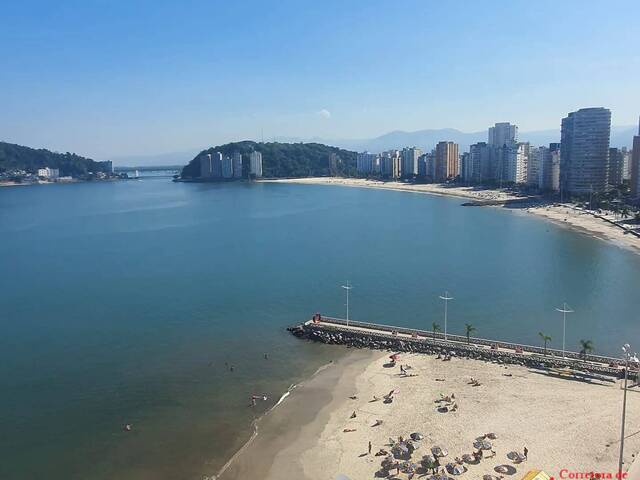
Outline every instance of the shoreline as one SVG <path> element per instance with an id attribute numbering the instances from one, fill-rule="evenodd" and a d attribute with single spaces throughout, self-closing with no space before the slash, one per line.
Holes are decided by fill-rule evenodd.
<path id="1" fill-rule="evenodd" d="M 217 480 L 226 480 L 250 478 L 272 480 L 278 480 L 294 474 L 296 478 L 305 479 L 303 465 L 298 462 L 302 453 L 313 446 L 315 438 L 321 433 L 323 426 L 330 414 L 343 399 L 344 394 L 353 390 L 356 377 L 364 367 L 382 354 L 366 350 L 351 350 L 337 359 L 319 368 L 312 376 L 298 384 L 292 386 L 279 402 L 255 422 L 253 435 L 226 463 L 213 478 Z"/>
<path id="2" fill-rule="evenodd" d="M 471 187 L 447 187 L 437 184 L 405 184 L 401 182 L 385 182 L 374 180 L 351 178 L 327 177 L 308 177 L 306 178 L 276 179 L 265 179 L 259 181 L 266 183 L 289 183 L 313 185 L 324 185 L 343 186 L 355 188 L 370 188 L 468 199 L 478 202 L 487 202 L 485 206 L 498 207 L 510 209 L 505 203 L 520 200 L 524 198 L 500 190 L 478 189 Z M 599 218 L 588 212 L 577 210 L 570 206 L 550 205 L 541 205 L 521 206 L 510 210 L 523 212 L 591 237 L 608 242 L 640 255 L 640 238 L 630 233 L 608 221 Z"/>
<path id="3" fill-rule="evenodd" d="M 615 472 L 617 468 L 621 392 L 618 383 L 585 382 L 560 378 L 524 367 L 460 358 L 445 362 L 432 355 L 401 353 L 399 363 L 410 365 L 409 375 L 401 375 L 397 365 L 389 366 L 385 351 L 355 350 L 302 384 L 292 392 L 280 409 L 273 410 L 261 421 L 260 432 L 236 457 L 227 471 L 217 480 L 299 478 L 303 480 L 333 480 L 341 474 L 351 478 L 373 478 L 380 469 L 384 455 L 375 455 L 381 448 L 390 451 L 389 438 L 407 437 L 415 431 L 426 436 L 417 446 L 410 462 L 418 462 L 435 444 L 449 450 L 449 455 L 442 459 L 442 466 L 459 456 L 472 452 L 475 437 L 493 431 L 497 437 L 493 442 L 494 457 L 464 464 L 468 474 L 462 477 L 478 478 L 485 474 L 495 474 L 497 465 L 509 465 L 519 479 L 531 469 L 541 469 L 550 475 L 558 475 L 559 470 Z M 628 400 L 628 417 L 629 435 L 626 442 L 624 471 L 629 468 L 640 446 L 640 437 L 631 435 L 640 419 L 640 394 L 631 389 Z M 441 395 L 448 396 L 455 393 L 456 411 L 439 412 Z M 511 451 L 522 452 L 524 446 L 528 446 L 529 454 L 526 462 L 514 463 L 506 456 Z M 380 398 L 391 390 L 395 391 L 393 402 L 371 401 L 374 395 Z M 470 376 L 482 383 L 476 387 L 469 383 Z M 370 440 L 373 452 L 368 455 L 367 444 Z M 406 472 L 396 478 L 407 479 Z M 383 422 L 375 427 L 376 419 Z"/>

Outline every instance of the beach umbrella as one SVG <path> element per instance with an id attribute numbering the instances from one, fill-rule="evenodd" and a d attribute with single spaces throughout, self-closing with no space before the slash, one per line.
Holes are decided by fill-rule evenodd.
<path id="1" fill-rule="evenodd" d="M 400 464 L 401 471 L 405 473 L 411 473 L 415 472 L 416 468 L 418 467 L 417 464 L 407 461 L 405 461 Z"/>
<path id="2" fill-rule="evenodd" d="M 494 468 L 494 469 L 496 472 L 504 474 L 507 474 L 511 472 L 513 468 L 508 465 L 499 465 Z"/>
<path id="3" fill-rule="evenodd" d="M 435 463 L 435 458 L 431 455 L 424 455 L 422 458 L 421 463 L 428 468 Z"/>
<path id="4" fill-rule="evenodd" d="M 525 460 L 525 456 L 520 453 L 516 451 L 512 451 L 507 454 L 507 458 L 511 460 L 516 463 L 519 463 Z"/>
<path id="5" fill-rule="evenodd" d="M 497 437 L 495 433 L 492 432 L 485 434 L 486 438 L 492 439 L 490 440 L 495 440 Z"/>
<path id="6" fill-rule="evenodd" d="M 418 441 L 423 439 L 424 437 L 424 435 L 418 432 L 415 432 L 410 434 L 411 439 L 415 440 L 413 441 Z"/>
<path id="7" fill-rule="evenodd" d="M 434 446 L 431 450 L 432 454 L 437 457 L 444 457 L 448 455 L 448 453 L 446 449 L 442 449 L 442 448 L 438 446 Z"/>
<path id="8" fill-rule="evenodd" d="M 483 480 L 499 480 L 499 477 L 498 477 L 494 475 L 486 474 L 484 475 L 483 476 Z"/>
<path id="9" fill-rule="evenodd" d="M 475 448 L 485 450 L 489 450 L 493 447 L 492 446 L 491 442 L 487 440 L 476 440 L 473 445 Z"/>
<path id="10" fill-rule="evenodd" d="M 475 457 L 472 456 L 474 455 L 469 454 L 465 454 L 462 456 L 462 460 L 468 463 L 474 462 L 475 461 Z"/>
<path id="11" fill-rule="evenodd" d="M 407 446 L 403 443 L 402 443 L 395 445 L 392 449 L 393 453 L 399 456 L 409 455 L 409 450 Z"/>
<path id="12" fill-rule="evenodd" d="M 452 478 L 446 475 L 436 475 L 431 477 L 435 479 L 436 480 L 453 480 Z"/>
<path id="13" fill-rule="evenodd" d="M 450 469 L 448 469 L 449 473 L 453 474 L 454 475 L 459 475 L 463 473 L 465 473 L 466 469 L 463 465 L 452 465 L 454 466 Z"/>

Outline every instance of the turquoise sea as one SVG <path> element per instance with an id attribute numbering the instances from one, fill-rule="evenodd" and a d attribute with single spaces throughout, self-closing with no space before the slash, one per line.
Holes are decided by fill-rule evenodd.
<path id="1" fill-rule="evenodd" d="M 592 339 L 598 353 L 616 354 L 625 341 L 640 347 L 637 291 L 640 280 L 640 255 L 515 210 L 462 207 L 459 199 L 368 189 L 286 184 L 176 184 L 165 178 L 132 181 L 0 188 L 0 479 L 198 479 L 211 474 L 248 438 L 250 421 L 274 404 L 287 388 L 339 353 L 340 349 L 298 341 L 283 329 L 316 313 L 344 315 L 344 281 L 351 281 L 350 314 L 355 319 L 429 328 L 434 319 L 442 323 L 443 305 L 437 296 L 447 290 L 455 299 L 449 303 L 449 331 L 462 333 L 465 322 L 474 324 L 478 335 L 537 344 L 539 330 L 553 336 L 551 347 L 561 347 L 562 321 L 554 308 L 565 301 L 576 311 L 567 318 L 567 347 L 575 350 L 580 339 Z M 250 409 L 250 395 L 265 393 L 269 399 Z M 132 432 L 122 431 L 125 423 L 133 424 Z"/>

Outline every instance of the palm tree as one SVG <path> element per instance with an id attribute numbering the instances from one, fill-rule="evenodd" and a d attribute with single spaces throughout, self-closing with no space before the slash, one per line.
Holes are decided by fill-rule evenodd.
<path id="1" fill-rule="evenodd" d="M 466 323 L 465 326 L 467 339 L 467 343 L 470 344 L 470 334 L 476 330 L 476 329 L 473 325 Z"/>
<path id="2" fill-rule="evenodd" d="M 441 327 L 440 326 L 437 322 L 434 322 L 433 321 L 432 326 L 433 337 L 435 341 L 436 332 L 440 332 L 441 331 Z"/>
<path id="3" fill-rule="evenodd" d="M 585 361 L 586 361 L 586 357 L 588 353 L 594 350 L 594 348 L 593 344 L 591 340 L 580 340 L 580 344 L 581 348 L 580 353 Z"/>
<path id="4" fill-rule="evenodd" d="M 547 335 L 546 336 L 543 332 L 539 332 L 539 336 L 540 336 L 544 343 L 544 354 L 546 357 L 547 351 L 547 343 L 552 341 L 552 337 Z"/>

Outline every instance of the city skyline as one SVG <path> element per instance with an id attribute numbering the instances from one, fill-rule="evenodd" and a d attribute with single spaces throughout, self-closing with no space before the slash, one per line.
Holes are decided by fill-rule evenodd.
<path id="1" fill-rule="evenodd" d="M 135 4 L 113 3 L 108 6 L 59 4 L 36 3 L 7 5 L 5 27 L 0 34 L 0 48 L 7 62 L 0 75 L 4 114 L 0 124 L 4 141 L 61 151 L 74 151 L 97 159 L 185 151 L 243 139 L 304 138 L 369 138 L 396 130 L 410 131 L 445 127 L 476 133 L 494 122 L 508 121 L 519 125 L 520 133 L 559 128 L 559 120 L 567 112 L 590 106 L 604 106 L 612 111 L 612 125 L 635 125 L 639 99 L 631 81 L 640 71 L 637 30 L 623 27 L 619 19 L 639 15 L 638 2 L 622 1 L 610 6 L 593 2 L 516 2 L 496 8 L 497 2 L 449 2 L 445 5 L 412 1 L 401 5 L 360 3 L 300 9 L 295 3 L 230 5 L 195 2 L 186 7 L 144 2 Z M 486 13 L 502 26 L 498 31 L 487 28 Z M 435 22 L 439 18 L 450 18 L 459 28 L 453 33 L 448 22 Z M 540 75 L 518 75 L 523 69 Z M 402 25 L 402 35 L 390 34 Z M 522 29 L 523 21 L 537 28 Z"/>

